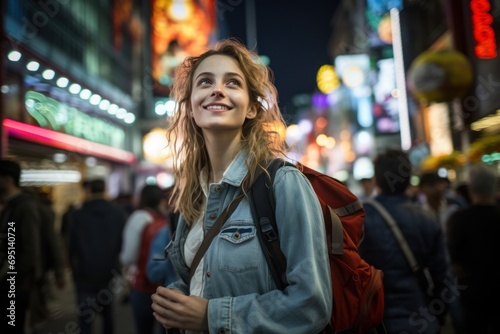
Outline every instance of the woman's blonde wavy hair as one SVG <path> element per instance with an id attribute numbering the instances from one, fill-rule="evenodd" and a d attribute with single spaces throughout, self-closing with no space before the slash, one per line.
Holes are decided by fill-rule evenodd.
<path id="1" fill-rule="evenodd" d="M 201 130 L 190 115 L 192 106 L 190 100 L 193 84 L 193 77 L 194 73 L 202 61 L 213 55 L 223 55 L 228 56 L 236 60 L 246 80 L 250 101 L 250 106 L 258 108 L 257 115 L 254 119 L 246 119 L 242 127 L 241 149 L 247 152 L 246 162 L 249 172 L 242 185 L 243 190 L 248 189 L 258 175 L 260 170 L 264 170 L 270 160 L 277 157 L 284 157 L 287 150 L 285 142 L 277 132 L 277 128 L 286 126 L 278 106 L 277 95 L 277 90 L 273 83 L 272 71 L 259 60 L 259 56 L 235 39 L 226 39 L 218 42 L 213 48 L 198 56 L 186 58 L 183 63 L 176 68 L 174 84 L 170 95 L 177 103 L 177 112 L 170 118 L 167 130 L 167 136 L 174 163 L 173 170 L 176 182 L 172 199 L 174 208 L 180 212 L 188 224 L 196 221 L 202 212 L 202 190 L 199 177 L 204 166 L 210 167 L 209 158 Z"/>

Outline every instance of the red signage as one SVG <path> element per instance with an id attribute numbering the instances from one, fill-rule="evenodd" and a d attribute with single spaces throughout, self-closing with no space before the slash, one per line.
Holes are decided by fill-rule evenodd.
<path id="1" fill-rule="evenodd" d="M 491 14 L 489 13 L 491 6 L 488 0 L 470 0 L 470 6 L 472 13 L 471 19 L 472 23 L 473 37 L 476 43 L 474 50 L 476 56 L 481 59 L 489 59 L 496 58 L 497 54 L 497 46 L 495 32 L 491 25 L 494 20 Z"/>

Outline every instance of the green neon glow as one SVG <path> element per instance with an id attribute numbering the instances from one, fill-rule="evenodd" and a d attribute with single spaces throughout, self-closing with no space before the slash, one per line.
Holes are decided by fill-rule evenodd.
<path id="1" fill-rule="evenodd" d="M 73 107 L 67 105 L 38 92 L 32 91 L 28 91 L 25 96 L 25 103 L 27 111 L 41 127 L 64 133 L 94 142 L 103 144 L 114 147 L 123 149 L 125 145 L 125 131 L 121 128 L 103 120 L 89 115 Z"/>

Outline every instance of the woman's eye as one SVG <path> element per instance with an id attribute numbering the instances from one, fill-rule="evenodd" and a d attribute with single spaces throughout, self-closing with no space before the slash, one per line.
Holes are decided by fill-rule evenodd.
<path id="1" fill-rule="evenodd" d="M 212 82 L 208 79 L 202 79 L 200 80 L 199 80 L 198 84 L 201 85 L 209 84 Z"/>
<path id="2" fill-rule="evenodd" d="M 235 79 L 232 79 L 228 81 L 228 84 L 231 85 L 240 85 L 240 82 L 239 81 Z"/>

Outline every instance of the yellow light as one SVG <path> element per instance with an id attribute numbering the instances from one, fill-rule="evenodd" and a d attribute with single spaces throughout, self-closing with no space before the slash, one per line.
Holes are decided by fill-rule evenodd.
<path id="1" fill-rule="evenodd" d="M 149 161 L 158 164 L 165 162 L 169 155 L 167 148 L 168 143 L 166 135 L 166 130 L 160 128 L 156 128 L 147 133 L 143 138 L 143 146 L 144 158 Z"/>
<path id="2" fill-rule="evenodd" d="M 337 73 L 332 65 L 324 65 L 320 67 L 317 73 L 317 77 L 316 79 L 318 88 L 321 92 L 326 94 L 330 93 L 335 90 L 340 86 L 340 82 Z"/>
<path id="3" fill-rule="evenodd" d="M 324 134 L 321 134 L 317 136 L 316 141 L 317 145 L 322 147 L 326 145 L 328 141 L 328 137 Z"/>
<path id="4" fill-rule="evenodd" d="M 325 145 L 326 148 L 330 149 L 334 148 L 336 144 L 336 140 L 332 137 L 328 137 L 327 140 L 326 144 Z"/>
<path id="5" fill-rule="evenodd" d="M 168 9 L 168 13 L 170 18 L 175 21 L 182 21 L 186 20 L 191 17 L 193 10 L 193 8 L 192 1 L 188 0 L 173 0 L 170 4 Z"/>

